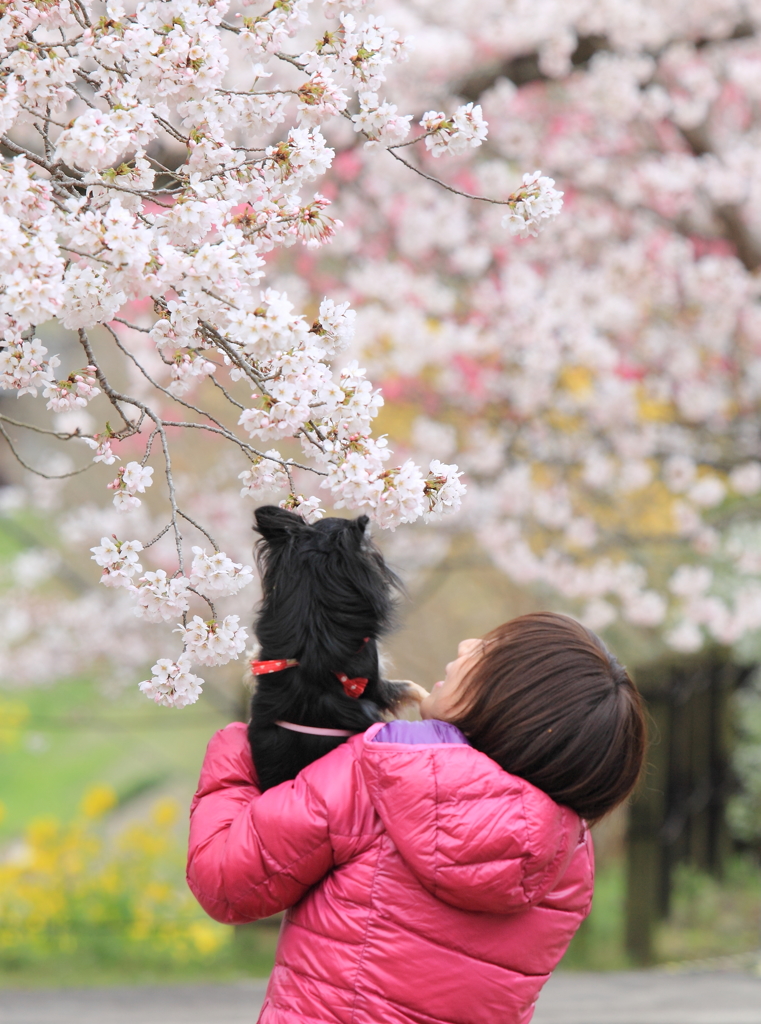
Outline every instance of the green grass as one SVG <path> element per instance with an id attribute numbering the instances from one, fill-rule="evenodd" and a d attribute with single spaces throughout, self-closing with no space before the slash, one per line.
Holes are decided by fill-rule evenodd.
<path id="1" fill-rule="evenodd" d="M 6 517 L 0 516 L 0 564 L 12 558 L 23 550 L 24 545 L 13 529 Z"/>
<path id="2" fill-rule="evenodd" d="M 669 962 L 728 956 L 761 948 L 761 874 L 757 858 L 736 856 L 729 861 L 724 878 L 720 881 L 683 865 L 676 870 L 670 918 L 660 926 L 657 935 L 656 947 L 659 960 Z"/>
<path id="3" fill-rule="evenodd" d="M 52 687 L 0 692 L 0 798 L 4 812 L 0 825 L 0 856 L 13 853 L 14 843 L 34 819 L 53 817 L 66 824 L 77 817 L 83 796 L 93 785 L 104 784 L 114 787 L 120 802 L 103 824 L 106 836 L 133 822 L 146 822 L 156 797 L 169 795 L 181 805 L 181 819 L 175 828 L 181 854 L 188 806 L 210 736 L 231 717 L 215 708 L 210 699 L 179 711 L 157 707 L 132 689 L 109 698 L 91 681 L 71 680 Z M 269 923 L 229 931 L 232 941 L 208 953 L 197 950 L 183 958 L 166 951 L 140 947 L 129 940 L 127 922 L 97 929 L 67 926 L 38 949 L 33 945 L 0 950 L 0 987 L 46 987 L 160 983 L 264 977 L 271 971 L 279 928 Z M 173 887 L 185 891 L 182 857 L 176 859 L 164 869 Z"/>
<path id="4" fill-rule="evenodd" d="M 657 963 L 669 963 L 718 958 L 753 951 L 761 947 L 761 875 L 757 859 L 746 855 L 736 855 L 728 861 L 725 877 L 721 881 L 685 865 L 678 866 L 674 874 L 670 916 L 655 927 L 655 947 Z M 560 965 L 560 969 L 601 971 L 626 969 L 634 966 L 627 955 L 624 942 L 625 866 L 622 860 L 608 864 L 597 873 L 592 911 L 577 933 Z"/>
<path id="5" fill-rule="evenodd" d="M 6 811 L 0 825 L 0 842 L 18 835 L 32 819 L 52 815 L 64 821 L 72 819 L 87 788 L 101 782 L 114 786 L 123 805 L 145 791 L 169 787 L 179 798 L 187 801 L 195 786 L 206 746 L 213 732 L 227 723 L 229 717 L 215 710 L 209 701 L 180 710 L 156 707 L 134 689 L 108 699 L 96 685 L 87 681 L 68 681 L 52 687 L 0 692 L 0 711 L 3 705 L 26 708 L 26 718 L 16 735 L 0 746 L 0 799 Z"/>
<path id="6" fill-rule="evenodd" d="M 562 970 L 575 970 L 600 971 L 628 969 L 632 966 L 624 947 L 625 867 L 623 861 L 613 861 L 597 871 L 592 910 L 581 926 L 559 966 Z"/>
<path id="7" fill-rule="evenodd" d="M 215 982 L 267 977 L 272 969 L 279 928 L 266 924 L 258 924 L 236 929 L 232 941 L 218 951 L 205 957 L 196 956 L 184 963 L 169 958 L 136 954 L 118 931 L 77 939 L 67 935 L 62 942 L 62 948 L 54 955 L 0 956 L 0 988 L 40 988 L 99 987 L 115 985 L 166 984 L 185 982 Z"/>
<path id="8" fill-rule="evenodd" d="M 208 738 L 229 719 L 208 700 L 180 711 L 155 707 L 133 689 L 109 699 L 92 681 L 68 681 L 54 687 L 0 692 L 0 704 L 24 704 L 27 719 L 17 728 L 0 732 L 0 797 L 6 812 L 0 823 L 0 855 L 33 819 L 52 815 L 65 822 L 73 818 L 87 789 L 98 783 L 113 785 L 120 798 L 114 822 L 146 808 L 140 798 L 169 793 L 186 806 L 195 785 Z M 54 953 L 27 952 L 0 956 L 0 986 L 62 986 L 222 980 L 267 976 L 272 966 L 278 929 L 266 924 L 235 930 L 235 940 L 206 956 L 198 954 L 185 962 L 139 952 L 117 928 L 98 936 L 67 933 Z M 682 867 L 676 873 L 671 917 L 658 927 L 656 938 L 658 960 L 668 962 L 715 957 L 758 948 L 761 917 L 761 876 L 753 859 L 738 857 L 731 860 L 723 883 Z M 613 970 L 631 967 L 624 948 L 624 864 L 614 859 L 599 867 L 591 915 L 583 924 L 560 965 L 563 970 Z M 177 886 L 184 884 L 178 869 Z"/>

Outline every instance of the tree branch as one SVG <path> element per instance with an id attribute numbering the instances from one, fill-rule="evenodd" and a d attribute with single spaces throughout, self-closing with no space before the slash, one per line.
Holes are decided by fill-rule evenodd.
<path id="1" fill-rule="evenodd" d="M 5 439 L 12 453 L 15 458 L 23 468 L 35 475 L 50 480 L 64 479 L 82 474 L 92 468 L 95 463 L 90 463 L 82 468 L 69 472 L 61 474 L 48 474 L 29 465 L 20 455 L 4 427 L 0 423 L 0 433 Z"/>

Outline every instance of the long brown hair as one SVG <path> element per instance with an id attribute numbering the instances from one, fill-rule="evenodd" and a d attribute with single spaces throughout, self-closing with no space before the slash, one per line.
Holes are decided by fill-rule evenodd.
<path id="1" fill-rule="evenodd" d="M 640 696 L 627 672 L 596 635 L 569 616 L 543 612 L 521 616 L 498 627 L 483 638 L 483 652 L 466 677 L 453 721 L 466 735 L 473 746 L 488 755 L 509 773 L 522 777 L 593 823 L 625 799 L 637 782 L 645 754 L 646 728 Z"/>

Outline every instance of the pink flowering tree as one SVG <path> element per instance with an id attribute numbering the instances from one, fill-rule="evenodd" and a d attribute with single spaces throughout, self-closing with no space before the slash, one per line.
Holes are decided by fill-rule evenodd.
<path id="1" fill-rule="evenodd" d="M 159 659 L 140 689 L 160 704 L 179 707 L 197 700 L 203 681 L 194 668 L 225 664 L 243 653 L 248 638 L 238 616 L 219 607 L 253 580 L 251 567 L 227 555 L 233 542 L 215 529 L 231 489 L 213 474 L 223 467 L 244 499 L 280 492 L 281 504 L 311 519 L 322 515 L 321 495 L 334 507 L 365 511 L 384 528 L 456 512 L 464 490 L 457 467 L 434 457 L 424 469 L 410 457 L 395 462 L 386 440 L 370 429 L 383 400 L 357 360 L 341 356 L 353 343 L 356 314 L 339 291 L 288 296 L 279 254 L 292 247 L 309 257 L 342 233 L 330 205 L 345 189 L 352 227 L 335 256 L 366 245 L 384 203 L 364 200 L 347 177 L 325 177 L 335 160 L 352 161 L 356 141 L 373 149 L 378 186 L 413 187 L 426 154 L 463 159 L 482 146 L 488 132 L 479 105 L 466 100 L 423 111 L 404 84 L 406 70 L 387 94 L 386 77 L 408 54 L 399 30 L 360 0 L 293 0 L 235 5 L 226 0 L 176 0 L 142 3 L 16 0 L 0 5 L 0 126 L 3 156 L 0 177 L 0 387 L 20 400 L 13 409 L 4 400 L 0 432 L 25 469 L 46 480 L 77 477 L 68 487 L 69 537 L 91 553 L 109 590 L 38 608 L 38 630 L 3 631 L 8 674 L 62 675 L 98 651 L 137 665 L 147 652 L 133 625 L 125 625 L 125 596 L 140 623 L 164 623 L 178 632 L 178 653 Z M 504 246 L 558 214 L 562 197 L 540 172 L 496 181 L 487 201 L 498 209 Z M 112 496 L 112 513 L 83 507 L 93 494 L 85 470 Z M 65 465 L 50 444 L 74 449 Z M 357 235 L 357 202 L 369 208 Z M 34 568 L 28 558 L 18 571 L 24 583 Z"/>
<path id="2" fill-rule="evenodd" d="M 327 281 L 359 310 L 352 350 L 395 401 L 385 424 L 412 457 L 456 458 L 469 485 L 463 513 L 437 526 L 442 543 L 406 547 L 439 559 L 453 531 L 473 531 L 491 557 L 517 584 L 542 587 L 596 630 L 616 622 L 652 630 L 676 651 L 696 651 L 708 640 L 730 645 L 761 629 L 761 420 L 761 5 L 747 1 L 545 0 L 529 5 L 486 0 L 475 7 L 452 2 L 387 2 L 380 9 L 416 39 L 415 60 L 388 76 L 398 101 L 421 112 L 425 144 L 386 153 L 345 131 L 328 182 L 345 229 L 332 251 L 302 254 L 293 270 L 310 281 L 313 300 Z M 536 238 L 536 218 L 516 223 L 523 240 L 507 244 L 500 210 L 462 197 L 514 191 L 524 169 L 541 166 L 565 193 L 565 212 Z M 476 105 L 488 123 L 488 139 L 457 134 Z M 553 201 L 532 194 L 529 175 L 525 202 L 552 216 Z M 430 180 L 445 178 L 448 192 Z"/>

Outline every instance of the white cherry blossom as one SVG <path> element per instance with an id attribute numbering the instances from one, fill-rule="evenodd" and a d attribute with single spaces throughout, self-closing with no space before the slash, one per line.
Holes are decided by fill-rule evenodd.
<path id="1" fill-rule="evenodd" d="M 139 540 L 125 541 L 120 541 L 116 538 L 103 537 L 99 546 L 91 548 L 92 557 L 103 570 L 100 582 L 109 587 L 131 587 L 134 576 L 143 570 L 139 560 L 139 553 L 144 549 L 142 544 Z"/>
<path id="2" fill-rule="evenodd" d="M 210 556 L 201 546 L 194 546 L 192 550 L 194 555 L 190 576 L 190 582 L 199 593 L 207 597 L 213 598 L 233 596 L 254 580 L 251 566 L 235 563 L 222 551 L 213 552 Z"/>
<path id="3" fill-rule="evenodd" d="M 0 349 L 0 387 L 16 391 L 18 398 L 27 393 L 35 397 L 39 388 L 47 389 L 52 385 L 54 369 L 61 363 L 56 355 L 46 360 L 47 350 L 36 338 L 25 340 L 13 331 L 9 330 L 4 332 L 4 341 Z"/>
<path id="4" fill-rule="evenodd" d="M 449 512 L 459 511 L 466 488 L 460 481 L 462 474 L 455 465 L 446 465 L 437 460 L 431 460 L 428 477 L 426 483 L 426 491 L 430 506 L 425 514 L 426 519 L 437 519 Z"/>
<path id="5" fill-rule="evenodd" d="M 513 234 L 523 238 L 538 235 L 541 221 L 555 217 L 559 214 L 562 204 L 563 193 L 554 188 L 555 180 L 543 175 L 538 170 L 531 174 L 524 174 L 522 185 L 510 203 L 510 211 L 503 219 L 503 225 Z"/>
<path id="6" fill-rule="evenodd" d="M 275 491 L 288 487 L 289 483 L 288 477 L 282 466 L 282 458 L 277 450 L 271 449 L 255 460 L 249 470 L 244 471 L 237 476 L 242 485 L 240 493 L 242 497 L 250 497 L 257 498 L 262 492 Z"/>
<path id="7" fill-rule="evenodd" d="M 737 493 L 744 496 L 752 496 L 761 491 L 761 463 L 752 461 L 736 466 L 729 475 L 729 482 L 733 490 Z"/>
<path id="8" fill-rule="evenodd" d="M 141 506 L 141 500 L 136 497 L 136 493 L 145 493 L 147 487 L 151 486 L 154 469 L 133 461 L 118 469 L 117 477 L 107 486 L 114 492 L 113 503 L 119 512 L 130 512 Z"/>
<path id="9" fill-rule="evenodd" d="M 137 602 L 134 611 L 137 616 L 151 622 L 170 621 L 189 609 L 189 596 L 186 591 L 191 582 L 184 576 L 169 577 L 164 569 L 146 572 L 131 592 Z"/>
<path id="10" fill-rule="evenodd" d="M 190 658 L 184 653 L 175 662 L 170 658 L 160 658 L 152 668 L 153 678 L 139 682 L 139 690 L 159 705 L 180 708 L 196 702 L 202 691 L 203 679 L 190 672 Z"/>
<path id="11" fill-rule="evenodd" d="M 245 651 L 248 637 L 247 631 L 239 625 L 239 615 L 228 615 L 221 621 L 204 621 L 199 615 L 195 615 L 188 626 L 178 626 L 176 631 L 180 632 L 186 650 L 192 659 L 205 666 L 221 665 L 226 664 L 232 659 L 237 659 L 240 654 Z"/>
<path id="12" fill-rule="evenodd" d="M 740 0 L 719 4 L 647 3 L 515 5 L 489 0 L 477 11 L 449 0 L 400 8 L 384 0 L 289 0 L 268 10 L 193 0 L 101 7 L 84 0 L 37 5 L 14 0 L 0 19 L 0 128 L 5 132 L 0 190 L 0 385 L 25 399 L 11 418 L 38 428 L 44 421 L 24 412 L 42 390 L 55 442 L 74 437 L 92 448 L 90 475 L 107 484 L 100 465 L 128 461 L 111 486 L 117 508 L 134 511 L 141 541 L 164 568 L 138 579 L 128 558 L 103 565 L 111 589 L 98 591 L 104 622 L 129 595 L 152 621 L 171 621 L 243 585 L 245 562 L 204 554 L 191 591 L 188 548 L 217 529 L 217 476 L 209 485 L 174 445 L 184 431 L 246 497 L 270 491 L 311 520 L 323 511 L 308 482 L 334 507 L 361 510 L 389 528 L 463 509 L 436 537 L 445 551 L 451 529 L 474 529 L 492 560 L 519 584 L 548 588 L 575 613 L 602 630 L 618 616 L 635 629 L 656 630 L 679 650 L 761 629 L 757 587 L 761 558 L 731 523 L 744 522 L 760 489 L 761 315 L 759 311 L 758 28 Z M 100 615 L 84 598 L 50 619 L 71 622 L 71 641 L 29 644 L 30 658 L 2 656 L 23 675 L 79 664 L 76 617 Z M 383 401 L 377 383 L 403 411 L 389 410 L 389 438 L 372 436 Z M 161 464 L 149 509 L 140 500 L 151 480 L 148 462 Z M 49 477 L 85 469 L 74 459 L 58 467 L 38 465 Z M 637 557 L 640 543 L 666 553 L 656 566 Z M 424 411 L 430 445 L 407 423 Z M 460 452 L 472 484 L 469 500 L 456 466 Z M 409 54 L 396 21 L 418 41 Z M 697 568 L 712 572 L 710 582 L 681 572 Z M 59 357 L 46 350 L 65 331 Z M 92 540 L 114 528 L 98 522 Z"/>
<path id="13" fill-rule="evenodd" d="M 311 496 L 306 498 L 301 494 L 296 495 L 292 493 L 287 498 L 279 502 L 279 507 L 288 509 L 303 517 L 309 523 L 314 523 L 320 520 L 325 514 L 325 509 L 322 509 L 320 499 L 316 496 Z"/>
<path id="14" fill-rule="evenodd" d="M 105 465 L 112 465 L 120 456 L 113 452 L 111 445 L 111 441 L 108 437 L 104 438 L 99 434 L 94 437 L 82 437 L 82 440 L 96 453 L 93 457 L 93 462 L 98 463 L 102 462 Z"/>
<path id="15" fill-rule="evenodd" d="M 487 122 L 483 119 L 481 106 L 469 103 L 458 108 L 450 119 L 443 112 L 429 111 L 424 114 L 420 124 L 426 133 L 425 146 L 435 158 L 447 153 L 459 156 L 469 149 L 480 146 L 487 136 Z M 524 176 L 524 186 L 530 183 Z M 546 183 L 547 179 L 539 179 Z"/>
<path id="16" fill-rule="evenodd" d="M 666 643 L 673 649 L 684 654 L 693 653 L 701 649 L 704 643 L 704 636 L 699 626 L 690 620 L 684 619 L 665 634 Z"/>
<path id="17" fill-rule="evenodd" d="M 96 386 L 95 367 L 89 366 L 78 372 L 71 373 L 65 381 L 54 381 L 45 385 L 43 396 L 49 399 L 46 407 L 56 412 L 66 412 L 78 408 L 83 408 L 101 392 Z"/>

